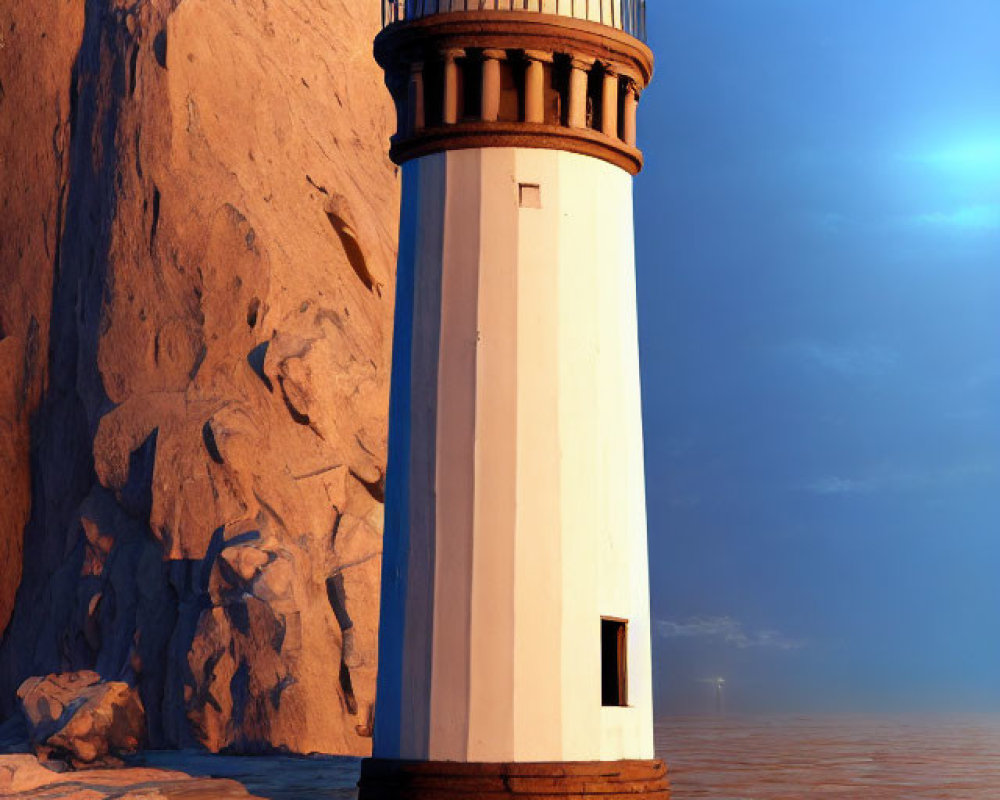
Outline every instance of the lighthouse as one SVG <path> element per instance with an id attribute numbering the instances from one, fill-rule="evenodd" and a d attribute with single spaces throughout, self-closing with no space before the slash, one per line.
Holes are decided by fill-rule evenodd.
<path id="1" fill-rule="evenodd" d="M 647 552 L 635 284 L 632 180 L 643 164 L 635 137 L 638 102 L 652 75 L 653 56 L 645 44 L 645 0 L 388 0 L 374 50 L 398 112 L 390 155 L 402 170 L 402 194 L 392 375 L 378 682 L 373 754 L 361 767 L 360 800 L 463 798 L 483 795 L 668 797 L 666 767 L 654 757 Z"/>

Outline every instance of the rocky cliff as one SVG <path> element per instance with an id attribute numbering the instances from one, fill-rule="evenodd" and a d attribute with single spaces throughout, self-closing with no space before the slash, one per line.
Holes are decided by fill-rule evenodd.
<path id="1" fill-rule="evenodd" d="M 0 624 L 6 623 L 0 654 L 0 712 L 13 714 L 17 686 L 29 676 L 86 669 L 137 686 L 146 711 L 148 744 L 159 747 L 200 743 L 213 750 L 363 753 L 368 749 L 374 691 L 397 195 L 396 176 L 385 152 L 393 114 L 370 51 L 380 18 L 378 0 L 7 0 L 0 8 L 0 456 Z"/>

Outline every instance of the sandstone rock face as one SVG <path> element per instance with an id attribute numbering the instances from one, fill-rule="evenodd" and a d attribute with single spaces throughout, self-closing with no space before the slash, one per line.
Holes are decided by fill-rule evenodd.
<path id="1" fill-rule="evenodd" d="M 144 709 L 136 691 L 123 682 L 104 682 L 97 673 L 90 671 L 29 678 L 17 691 L 36 752 L 42 757 L 64 760 L 76 768 L 115 764 L 117 756 L 136 752 L 145 734 Z"/>
<path id="2" fill-rule="evenodd" d="M 60 0 L 52 3 L 10 2 L 0 8 L 0 150 L 3 160 L 0 270 L 0 396 L 0 624 L 10 617 L 0 649 L 0 711 L 15 712 L 14 690 L 30 675 L 85 670 L 136 685 L 146 712 L 148 742 L 155 747 L 201 744 L 213 750 L 367 753 L 374 691 L 398 185 L 386 152 L 393 116 L 370 46 L 379 24 L 379 0 Z"/>
<path id="3" fill-rule="evenodd" d="M 25 755 L 0 756 L 0 798 L 19 798 L 23 800 L 113 800 L 241 800 L 259 800 L 236 781 L 225 779 L 213 779 L 192 777 L 182 772 L 143 768 L 88 771 L 83 781 L 77 773 L 56 773 L 42 765 L 35 756 Z"/>

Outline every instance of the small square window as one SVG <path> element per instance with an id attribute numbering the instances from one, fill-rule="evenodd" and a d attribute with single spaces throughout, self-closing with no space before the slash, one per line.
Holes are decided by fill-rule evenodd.
<path id="1" fill-rule="evenodd" d="M 519 204 L 521 208 L 527 208 L 540 209 L 542 206 L 540 184 L 519 183 Z"/>
<path id="2" fill-rule="evenodd" d="M 627 621 L 613 618 L 601 618 L 602 706 L 622 707 L 628 705 L 627 688 Z"/>

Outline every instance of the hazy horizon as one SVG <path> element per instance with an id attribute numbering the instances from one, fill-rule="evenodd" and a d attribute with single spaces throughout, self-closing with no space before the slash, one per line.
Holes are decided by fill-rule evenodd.
<path id="1" fill-rule="evenodd" d="M 658 714 L 713 711 L 716 700 L 710 678 L 725 677 L 725 704 L 731 712 L 890 711 L 999 711 L 1000 705 L 1000 52 L 1000 5 L 990 0 L 845 2 L 841 0 L 706 0 L 649 4 L 649 38 L 658 60 L 654 82 L 643 98 L 641 140 L 647 164 L 636 185 L 637 254 L 648 495 L 655 688 Z"/>

